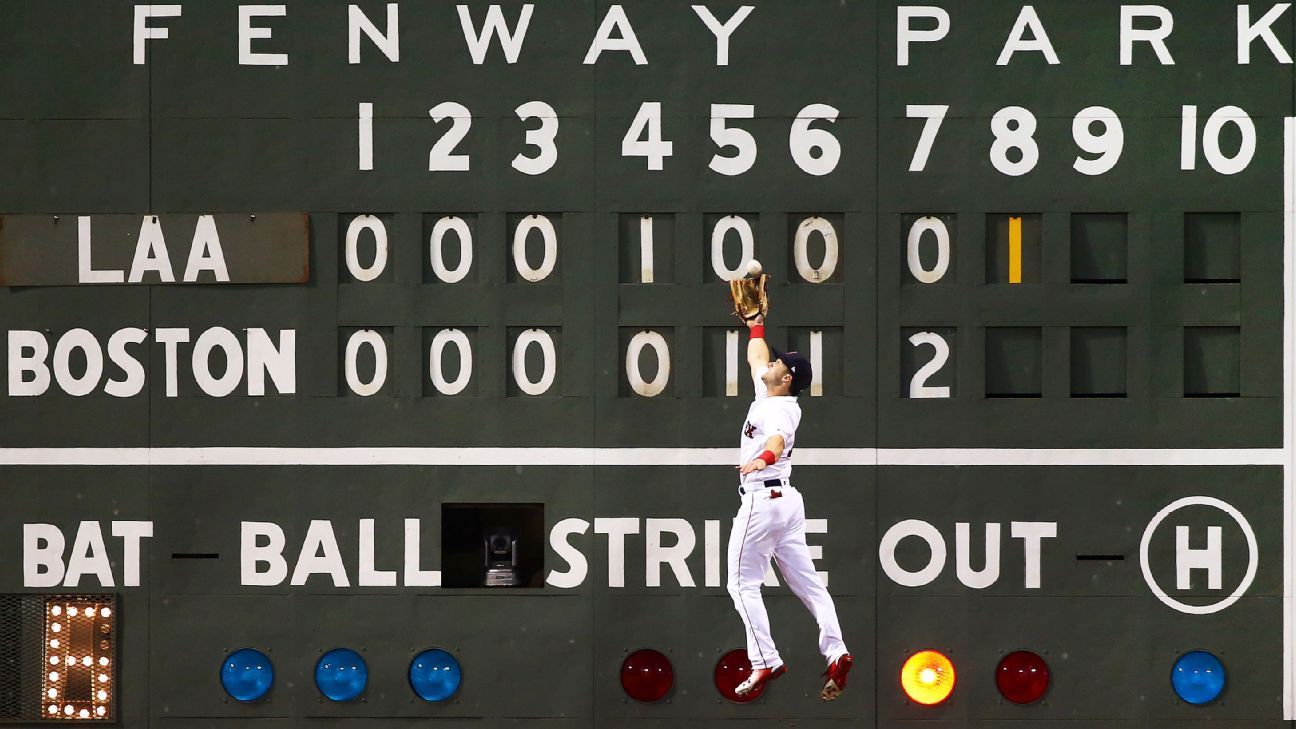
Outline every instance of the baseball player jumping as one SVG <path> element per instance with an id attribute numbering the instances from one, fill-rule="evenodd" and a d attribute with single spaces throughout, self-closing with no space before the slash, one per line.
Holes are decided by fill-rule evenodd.
<path id="1" fill-rule="evenodd" d="M 790 483 L 795 432 L 802 415 L 796 397 L 813 379 L 809 360 L 796 352 L 779 353 L 764 342 L 763 314 L 748 317 L 739 311 L 750 330 L 747 358 L 755 385 L 755 398 L 749 409 L 741 434 L 740 506 L 731 531 L 728 549 L 728 590 L 747 630 L 747 651 L 753 671 L 734 691 L 743 697 L 788 671 L 771 638 L 768 615 L 761 597 L 762 580 L 772 556 L 789 587 L 816 618 L 819 628 L 819 648 L 828 663 L 821 699 L 831 702 L 843 691 L 853 660 L 844 643 L 833 600 L 817 574 L 805 540 L 805 518 L 803 497 Z M 762 285 L 761 309 L 765 309 Z"/>

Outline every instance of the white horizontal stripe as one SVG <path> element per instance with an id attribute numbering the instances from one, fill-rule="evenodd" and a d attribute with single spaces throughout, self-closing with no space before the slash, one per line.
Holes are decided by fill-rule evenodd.
<path id="1" fill-rule="evenodd" d="M 926 465 L 959 466 L 963 465 L 984 466 L 1107 466 L 1216 465 L 1228 466 L 1249 465 L 1283 465 L 1285 452 L 1280 448 L 1262 449 L 969 449 L 878 449 L 878 465 L 921 466 Z"/>
<path id="2" fill-rule="evenodd" d="M 0 448 L 0 466 L 346 466 L 411 465 L 478 466 L 734 466 L 739 453 L 736 448 L 574 448 L 475 447 L 453 448 L 353 447 L 328 448 L 228 447 L 200 447 L 192 448 Z M 1284 465 L 1284 452 L 1282 448 L 1249 449 L 1046 449 L 948 448 L 881 449 L 863 448 L 798 448 L 795 455 L 796 466 L 1057 466 Z"/>

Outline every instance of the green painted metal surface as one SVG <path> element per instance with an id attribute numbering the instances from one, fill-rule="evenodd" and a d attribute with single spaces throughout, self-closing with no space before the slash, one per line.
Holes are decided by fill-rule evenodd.
<path id="1" fill-rule="evenodd" d="M 307 215 L 309 279 L 296 284 L 0 286 L 7 391 L 0 401 L 0 593 L 117 592 L 122 614 L 116 718 L 129 727 L 408 725 L 426 722 L 577 727 L 755 726 L 1002 727 L 1288 726 L 1293 698 L 1285 639 L 1291 455 L 1284 430 L 1284 336 L 1291 201 L 1284 196 L 1285 120 L 1295 115 L 1293 73 L 1258 29 L 1239 63 L 1238 4 L 1176 0 L 1164 64 L 1154 42 L 1135 40 L 1122 64 L 1122 5 L 1109 2 L 940 2 L 949 30 L 930 11 L 890 2 L 760 2 L 733 32 L 721 66 L 715 36 L 688 2 L 499 4 L 510 34 L 531 13 L 515 63 L 495 37 L 477 64 L 454 2 L 398 2 L 399 62 L 372 38 L 387 31 L 388 3 L 354 3 L 376 30 L 356 32 L 359 63 L 349 63 L 348 2 L 285 2 L 281 16 L 253 9 L 242 63 L 238 2 L 180 2 L 181 13 L 120 1 L 2 0 L 0 17 L 0 216 Z M 752 390 L 729 348 L 734 325 L 712 254 L 717 225 L 750 225 L 754 254 L 772 276 L 769 339 L 818 353 L 821 396 L 803 396 L 795 474 L 856 666 L 842 700 L 820 703 L 814 623 L 784 586 L 765 589 L 776 638 L 793 671 L 750 706 L 726 703 L 711 686 L 715 661 L 745 637 L 724 585 L 737 433 Z M 543 561 L 542 588 L 440 588 L 443 504 L 543 504 L 544 537 L 522 545 Z M 907 654 L 926 647 L 947 651 L 960 672 L 952 699 L 931 709 L 905 700 L 897 676 Z M 1174 657 L 1195 647 L 1217 652 L 1230 672 L 1223 700 L 1201 708 L 1178 701 L 1168 683 Z M 216 671 L 226 653 L 246 645 L 268 651 L 279 673 L 270 700 L 242 705 L 222 693 Z M 340 646 L 362 651 L 372 676 L 362 703 L 322 701 L 310 675 L 319 654 Z M 1023 647 L 1046 656 L 1054 682 L 1042 704 L 1005 703 L 993 685 L 998 658 Z M 431 646 L 453 651 L 466 675 L 456 699 L 436 706 L 416 699 L 405 674 L 412 655 Z M 621 660 L 644 646 L 666 652 L 677 672 L 667 701 L 641 706 L 618 686 Z M 38 567 L 66 569 L 87 521 L 102 531 L 114 585 L 51 578 Z M 1296 44 L 1292 11 L 1251 4 L 1248 19 L 1288 55 Z M 622 10 L 646 63 L 615 44 L 584 64 L 603 22 Z M 662 368 L 647 332 L 660 336 L 671 366 L 659 393 L 643 396 L 627 371 L 627 351 L 647 341 L 631 368 L 650 384 Z M 151 521 L 138 557 L 139 585 L 124 585 L 132 557 L 111 522 Z M 627 144 L 650 136 L 645 103 L 661 105 L 660 166 Z M 332 534 L 346 583 L 309 567 L 322 535 Z M 830 272 L 822 234 L 811 234 L 799 262 L 796 233 L 807 219 L 831 225 L 838 259 Z M 58 559 L 42 557 L 27 527 L 53 524 L 66 539 Z M 235 230 L 225 251 L 242 271 L 268 254 Z M 76 274 L 76 238 L 67 236 L 49 258 Z M 1021 284 L 1012 281 L 1012 218 L 1021 217 Z M 723 268 L 742 264 L 738 231 L 720 245 Z M 1244 519 L 1202 500 L 1155 519 L 1186 496 L 1221 500 Z M 189 233 L 169 241 L 173 261 L 188 260 Z M 1216 603 L 1239 591 L 1237 602 L 1205 615 L 1182 609 Z M 652 233 L 651 282 L 645 282 L 644 220 Z M 465 4 L 476 34 L 491 5 Z M 1142 5 L 1133 36 L 1161 25 Z M 548 265 L 540 215 L 552 225 L 553 266 Z M 1024 47 L 998 63 L 1018 23 Z M 556 160 L 546 168 L 546 129 L 553 123 Z M 707 4 L 721 23 L 741 6 Z"/>

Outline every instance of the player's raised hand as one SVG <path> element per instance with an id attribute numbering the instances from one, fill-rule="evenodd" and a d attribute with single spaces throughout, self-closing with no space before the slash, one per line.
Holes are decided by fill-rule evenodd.
<path id="1" fill-rule="evenodd" d="M 762 314 L 758 314 L 750 319 L 743 320 L 749 329 L 755 326 L 763 325 L 764 321 L 764 317 Z"/>

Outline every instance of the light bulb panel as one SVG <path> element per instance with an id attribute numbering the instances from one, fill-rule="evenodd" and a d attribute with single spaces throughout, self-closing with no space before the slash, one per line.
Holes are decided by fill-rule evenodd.
<path id="1" fill-rule="evenodd" d="M 44 626 L 43 645 L 45 670 L 39 691 L 41 701 L 47 704 L 46 719 L 72 721 L 115 721 L 117 608 L 115 595 L 97 594 L 62 594 L 44 596 Z"/>

